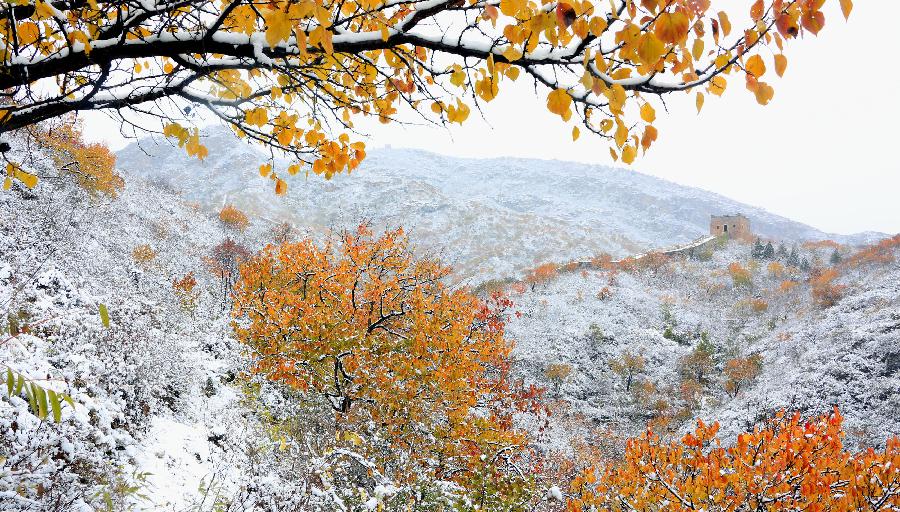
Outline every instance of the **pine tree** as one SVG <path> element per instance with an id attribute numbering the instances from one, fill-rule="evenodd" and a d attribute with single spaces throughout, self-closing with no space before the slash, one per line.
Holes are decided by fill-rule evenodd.
<path id="1" fill-rule="evenodd" d="M 765 259 L 774 259 L 775 255 L 775 250 L 771 242 L 768 242 L 765 247 L 762 256 Z"/>
<path id="2" fill-rule="evenodd" d="M 751 251 L 751 257 L 757 259 L 761 258 L 764 252 L 764 248 L 759 237 L 758 236 L 755 242 Z"/>
<path id="3" fill-rule="evenodd" d="M 802 271 L 806 272 L 810 270 L 810 265 L 809 261 L 805 258 L 803 258 L 800 263 L 799 267 Z"/>
<path id="4" fill-rule="evenodd" d="M 799 255 L 796 244 L 792 248 L 789 256 L 787 260 L 787 265 L 794 267 L 798 267 L 800 264 L 800 260 Z"/>
<path id="5" fill-rule="evenodd" d="M 788 253 L 784 244 L 780 243 L 777 251 L 777 255 L 778 259 L 782 260 L 788 257 Z"/>
<path id="6" fill-rule="evenodd" d="M 835 265 L 839 264 L 842 260 L 842 258 L 837 248 L 835 248 L 830 258 L 830 261 L 831 265 Z"/>

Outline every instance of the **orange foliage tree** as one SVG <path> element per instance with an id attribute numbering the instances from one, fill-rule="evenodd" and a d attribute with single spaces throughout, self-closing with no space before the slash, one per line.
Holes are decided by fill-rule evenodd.
<path id="1" fill-rule="evenodd" d="M 572 482 L 568 511 L 600 510 L 644 512 L 667 511 L 765 511 L 802 510 L 828 512 L 859 511 L 891 511 L 900 506 L 900 438 L 889 439 L 883 452 L 870 449 L 860 453 L 850 453 L 843 448 L 842 418 L 836 408 L 833 413 L 808 421 L 796 414 L 792 416 L 780 413 L 764 425 L 738 436 L 735 445 L 726 448 L 717 436 L 718 424 L 706 425 L 699 421 L 696 429 L 676 441 L 666 442 L 651 431 L 628 442 L 624 457 L 605 466 L 590 468 Z"/>
<path id="2" fill-rule="evenodd" d="M 29 139 L 38 145 L 49 150 L 55 162 L 63 172 L 74 177 L 76 183 L 93 198 L 104 196 L 115 199 L 124 187 L 125 181 L 115 170 L 116 157 L 104 143 L 86 143 L 83 138 L 82 124 L 71 116 L 61 118 L 29 127 L 25 134 Z M 3 187 L 8 189 L 12 178 L 17 177 L 28 186 L 34 186 L 37 180 L 15 164 L 11 164 Z"/>
<path id="3" fill-rule="evenodd" d="M 810 280 L 812 298 L 814 303 L 820 307 L 827 308 L 835 305 L 843 296 L 846 286 L 834 282 L 839 276 L 838 270 L 830 267 L 829 269 L 816 271 L 812 273 Z"/>
<path id="4" fill-rule="evenodd" d="M 758 354 L 754 354 L 748 357 L 739 357 L 726 361 L 723 372 L 727 379 L 725 383 L 725 390 L 735 396 L 736 396 L 744 386 L 752 382 L 762 372 L 762 357 Z"/>
<path id="5" fill-rule="evenodd" d="M 553 2 L 529 0 L 400 0 L 387 2 L 312 0 L 189 0 L 162 3 L 132 0 L 15 2 L 5 10 L 0 25 L 0 52 L 5 59 L 0 88 L 7 99 L 0 110 L 0 134 L 80 110 L 112 110 L 129 131 L 161 131 L 190 154 L 202 158 L 208 154 L 189 110 L 178 107 L 185 103 L 205 109 L 244 138 L 294 157 L 279 170 L 271 158 L 259 170 L 272 179 L 279 194 L 288 188 L 282 176 L 298 174 L 302 166 L 325 176 L 354 169 L 365 155 L 363 144 L 349 139 L 357 121 L 367 117 L 386 123 L 420 115 L 437 124 L 463 123 L 480 103 L 492 101 L 515 80 L 525 77 L 539 93 L 538 102 L 571 126 L 573 139 L 584 129 L 608 141 L 612 158 L 630 163 L 657 140 L 657 110 L 663 108 L 662 95 L 682 93 L 700 110 L 707 95 L 721 96 L 727 87 L 743 86 L 764 106 L 773 98 L 772 78 L 787 71 L 786 47 L 792 39 L 814 37 L 825 26 L 825 8 L 840 8 L 849 17 L 852 0 L 747 0 L 723 11 L 714 9 L 712 0 L 575 0 Z"/>
<path id="6" fill-rule="evenodd" d="M 894 251 L 900 247 L 900 234 L 893 237 L 885 239 L 875 244 L 870 245 L 863 248 L 849 257 L 844 263 L 849 266 L 855 267 L 865 264 L 884 264 L 893 262 L 895 258 Z"/>
<path id="7" fill-rule="evenodd" d="M 142 244 L 133 248 L 132 253 L 132 257 L 134 261 L 143 266 L 149 265 L 157 256 L 157 252 L 148 244 Z"/>
<path id="8" fill-rule="evenodd" d="M 496 294 L 485 303 L 464 289 L 450 289 L 442 283 L 450 270 L 436 261 L 414 259 L 402 230 L 389 231 L 377 237 L 364 225 L 353 232 L 345 232 L 320 248 L 309 240 L 268 247 L 241 267 L 241 277 L 235 288 L 234 327 L 238 339 L 252 349 L 251 373 L 291 387 L 309 397 L 320 397 L 336 413 L 337 428 L 352 430 L 366 440 L 365 450 L 399 483 L 424 478 L 450 480 L 473 492 L 476 504 L 496 493 L 507 497 L 523 490 L 527 480 L 507 470 L 525 457 L 526 435 L 512 425 L 512 412 L 534 404 L 519 394 L 509 380 L 509 354 L 513 344 L 504 338 L 504 320 L 509 301 Z"/>
<path id="9" fill-rule="evenodd" d="M 240 231 L 244 231 L 249 225 L 249 219 L 245 213 L 233 205 L 227 203 L 220 211 L 218 216 L 220 221 L 224 226 Z"/>
<path id="10" fill-rule="evenodd" d="M 524 280 L 530 285 L 532 292 L 538 284 L 547 283 L 558 275 L 558 268 L 556 264 L 550 263 L 545 263 L 536 267 L 527 273 Z"/>
<path id="11" fill-rule="evenodd" d="M 744 286 L 748 287 L 752 286 L 752 273 L 738 262 L 734 262 L 729 265 L 728 270 L 729 273 L 732 278 L 734 286 Z"/>

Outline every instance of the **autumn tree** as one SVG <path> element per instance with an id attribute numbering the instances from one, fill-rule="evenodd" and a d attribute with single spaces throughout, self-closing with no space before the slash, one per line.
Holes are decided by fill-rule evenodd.
<path id="1" fill-rule="evenodd" d="M 726 377 L 725 390 L 729 393 L 735 396 L 748 384 L 754 381 L 762 371 L 762 357 L 758 354 L 754 354 L 747 357 L 739 357 L 731 359 L 725 362 L 723 372 Z"/>
<path id="2" fill-rule="evenodd" d="M 144 267 L 149 266 L 152 261 L 157 257 L 157 253 L 149 244 L 141 244 L 134 247 L 132 251 L 132 257 L 135 262 Z"/>
<path id="3" fill-rule="evenodd" d="M 219 212 L 218 216 L 221 224 L 227 228 L 233 229 L 240 232 L 244 231 L 249 225 L 249 219 L 244 212 L 233 205 L 229 204 L 225 204 Z"/>
<path id="4" fill-rule="evenodd" d="M 0 44 L 5 65 L 1 80 L 0 132 L 7 132 L 73 112 L 99 110 L 108 112 L 132 132 L 159 132 L 200 159 L 208 154 L 193 123 L 195 108 L 201 108 L 248 140 L 274 148 L 272 161 L 261 162 L 260 172 L 272 179 L 276 193 L 287 189 L 283 176 L 305 169 L 327 176 L 354 169 L 365 155 L 363 143 L 350 141 L 358 119 L 369 117 L 385 123 L 421 116 L 434 123 L 462 123 L 480 103 L 492 101 L 512 80 L 527 79 L 550 111 L 572 125 L 573 139 L 583 128 L 609 141 L 612 158 L 631 163 L 640 151 L 647 151 L 659 134 L 654 124 L 664 95 L 688 94 L 699 111 L 708 95 L 721 96 L 728 85 L 743 85 L 763 106 L 773 98 L 772 75 L 782 75 L 787 67 L 786 42 L 818 34 L 825 24 L 825 0 L 748 0 L 729 12 L 712 10 L 711 0 L 632 0 L 538 2 L 531 0 L 403 0 L 388 2 L 341 2 L 325 0 L 187 0 L 176 2 L 40 0 L 8 4 L 0 11 Z M 284 168 L 275 168 L 275 152 L 294 157 Z M 851 0 L 838 0 L 845 17 L 851 12 Z M 736 28 L 730 21 L 747 18 Z"/>
<path id="5" fill-rule="evenodd" d="M 88 143 L 84 141 L 82 124 L 71 114 L 64 117 L 29 126 L 24 134 L 37 145 L 49 151 L 55 163 L 63 173 L 74 178 L 75 182 L 93 198 L 105 197 L 115 199 L 124 187 L 125 181 L 115 170 L 116 157 L 104 143 Z"/>
<path id="6" fill-rule="evenodd" d="M 560 396 L 561 387 L 565 382 L 571 376 L 573 369 L 571 365 L 563 363 L 554 363 L 547 366 L 544 372 L 546 377 L 550 380 L 553 386 L 554 393 L 556 396 Z"/>
<path id="7" fill-rule="evenodd" d="M 524 405 L 509 379 L 511 343 L 504 337 L 504 313 L 511 303 L 497 294 L 484 303 L 465 289 L 452 289 L 443 284 L 449 270 L 436 261 L 415 259 L 401 229 L 375 236 L 365 225 L 356 230 L 343 233 L 321 247 L 309 240 L 268 247 L 241 267 L 241 277 L 235 288 L 234 327 L 237 338 L 251 349 L 253 374 L 291 387 L 310 399 L 320 397 L 336 417 L 336 429 L 352 431 L 364 440 L 361 449 L 398 482 L 414 482 L 418 479 L 447 480 L 472 491 L 469 498 L 487 508 L 487 493 L 502 501 L 508 499 L 525 485 L 524 476 L 510 471 L 524 456 L 525 434 L 513 427 L 511 414 Z"/>
<path id="8" fill-rule="evenodd" d="M 532 291 L 540 284 L 544 284 L 555 278 L 558 274 L 558 268 L 556 264 L 550 263 L 544 263 L 529 271 L 526 275 L 524 281 L 529 284 Z"/>
<path id="9" fill-rule="evenodd" d="M 172 287 L 182 309 L 192 314 L 196 308 L 199 297 L 199 291 L 197 288 L 197 281 L 192 272 L 189 272 L 180 278 L 174 278 L 172 282 Z"/>
<path id="10" fill-rule="evenodd" d="M 203 257 L 203 262 L 209 272 L 220 281 L 221 302 L 223 306 L 228 304 L 230 294 L 239 276 L 239 268 L 241 264 L 250 258 L 252 254 L 249 249 L 230 238 L 227 238 L 214 247 L 208 255 Z"/>
<path id="11" fill-rule="evenodd" d="M 731 277 L 735 287 L 752 287 L 752 273 L 738 262 L 734 262 L 729 265 L 728 270 L 729 274 Z"/>
<path id="12" fill-rule="evenodd" d="M 861 511 L 891 511 L 900 506 L 900 437 L 888 439 L 884 450 L 869 449 L 854 454 L 843 447 L 842 418 L 836 408 L 833 413 L 808 420 L 798 415 L 778 414 L 752 431 L 738 435 L 733 445 L 727 445 L 717 435 L 719 424 L 707 425 L 699 420 L 695 429 L 678 440 L 666 441 L 652 431 L 628 441 L 623 459 L 588 468 L 571 483 L 568 511 L 597 510 L 645 512 L 665 511 L 742 511 L 816 510 L 826 512 Z"/>
<path id="13" fill-rule="evenodd" d="M 627 351 L 622 354 L 620 358 L 612 359 L 609 363 L 610 369 L 622 378 L 625 385 L 626 391 L 630 391 L 633 380 L 635 376 L 640 374 L 645 370 L 646 360 L 642 355 L 636 354 Z"/>
<path id="14" fill-rule="evenodd" d="M 700 384 L 707 384 L 710 376 L 715 369 L 715 348 L 705 335 L 700 340 L 691 352 L 682 357 L 679 361 L 678 367 L 680 372 L 685 376 L 693 379 Z"/>
<path id="15" fill-rule="evenodd" d="M 835 282 L 839 275 L 837 270 L 833 268 L 825 270 L 815 271 L 810 278 L 811 293 L 813 301 L 816 305 L 825 308 L 834 306 L 843 296 L 846 285 L 839 284 Z"/>

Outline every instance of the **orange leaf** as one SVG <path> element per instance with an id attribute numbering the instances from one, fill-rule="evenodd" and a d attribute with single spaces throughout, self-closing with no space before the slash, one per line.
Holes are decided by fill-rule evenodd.
<path id="1" fill-rule="evenodd" d="M 783 76 L 787 66 L 787 61 L 786 57 L 782 54 L 776 54 L 774 58 L 775 64 L 775 70 L 779 77 Z"/>

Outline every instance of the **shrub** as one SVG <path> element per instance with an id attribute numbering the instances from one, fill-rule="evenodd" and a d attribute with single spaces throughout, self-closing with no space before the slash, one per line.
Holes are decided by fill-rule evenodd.
<path id="1" fill-rule="evenodd" d="M 778 279 L 783 275 L 785 270 L 783 265 L 777 261 L 773 261 L 768 264 L 767 269 L 772 278 Z"/>
<path id="2" fill-rule="evenodd" d="M 288 242 L 292 240 L 294 232 L 293 226 L 287 222 L 283 222 L 274 226 L 271 230 L 271 239 L 277 246 Z"/>
<path id="3" fill-rule="evenodd" d="M 758 353 L 745 358 L 736 358 L 726 361 L 723 371 L 727 379 L 725 383 L 725 390 L 729 393 L 736 397 L 740 389 L 757 378 L 762 369 L 762 358 Z"/>
<path id="4" fill-rule="evenodd" d="M 815 304 L 823 308 L 833 307 L 843 296 L 846 286 L 833 283 L 840 276 L 836 269 L 832 268 L 822 271 L 814 271 L 810 279 L 812 299 Z"/>
<path id="5" fill-rule="evenodd" d="M 734 287 L 752 287 L 752 275 L 750 271 L 737 262 L 733 262 L 728 266 L 728 271 L 733 281 Z"/>
<path id="6" fill-rule="evenodd" d="M 604 252 L 598 255 L 594 256 L 591 260 L 591 265 L 595 268 L 602 270 L 610 270 L 614 267 L 612 258 L 610 254 Z"/>
<path id="7" fill-rule="evenodd" d="M 249 220 L 247 216 L 244 212 L 232 205 L 228 204 L 221 209 L 219 213 L 219 220 L 224 226 L 242 232 L 249 226 Z"/>
<path id="8" fill-rule="evenodd" d="M 596 298 L 602 301 L 611 298 L 612 294 L 611 290 L 608 286 L 604 286 L 596 295 Z"/>
<path id="9" fill-rule="evenodd" d="M 765 312 L 768 308 L 768 303 L 764 300 L 759 298 L 755 298 L 750 300 L 750 307 L 753 312 L 758 314 Z"/>
<path id="10" fill-rule="evenodd" d="M 199 290 L 196 289 L 197 283 L 192 271 L 179 278 L 173 279 L 172 286 L 181 307 L 188 312 L 192 312 L 196 309 L 197 301 L 199 297 Z"/>
<path id="11" fill-rule="evenodd" d="M 630 391 L 634 377 L 642 373 L 646 364 L 645 358 L 641 355 L 634 354 L 626 350 L 618 359 L 612 359 L 609 363 L 611 370 L 621 377 L 626 387 L 626 391 Z"/>
<path id="12" fill-rule="evenodd" d="M 142 244 L 135 247 L 132 251 L 132 257 L 134 261 L 143 266 L 149 265 L 157 256 L 157 252 L 148 244 Z"/>
<path id="13" fill-rule="evenodd" d="M 535 289 L 536 285 L 547 283 L 558 275 L 558 267 L 552 263 L 544 263 L 528 272 L 524 281 L 530 285 L 532 291 Z"/>
<path id="14" fill-rule="evenodd" d="M 550 380 L 554 388 L 554 392 L 558 397 L 560 394 L 560 389 L 563 383 L 569 378 L 572 373 L 573 369 L 571 365 L 562 363 L 555 363 L 548 365 L 544 372 L 546 377 Z"/>

